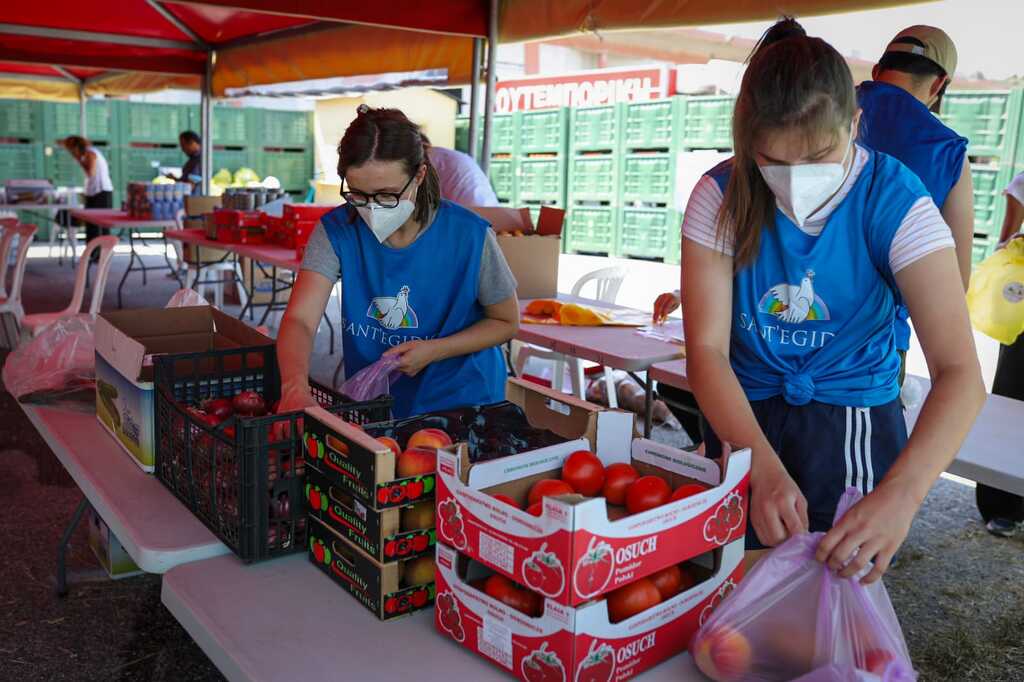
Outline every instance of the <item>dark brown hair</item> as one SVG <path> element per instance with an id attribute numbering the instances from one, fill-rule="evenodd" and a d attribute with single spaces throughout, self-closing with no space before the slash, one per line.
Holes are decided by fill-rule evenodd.
<path id="1" fill-rule="evenodd" d="M 63 143 L 64 147 L 70 151 L 72 148 L 81 153 L 83 153 L 92 144 L 86 137 L 75 135 L 64 138 Z"/>
<path id="2" fill-rule="evenodd" d="M 738 270 L 750 263 L 758 253 L 762 229 L 774 227 L 775 197 L 758 170 L 755 145 L 771 132 L 798 130 L 810 145 L 819 145 L 828 138 L 838 139 L 843 129 L 849 125 L 856 111 L 856 97 L 851 73 L 843 57 L 823 39 L 796 34 L 769 45 L 761 45 L 750 59 L 734 109 L 732 127 L 734 151 L 734 164 L 718 217 L 718 237 L 723 243 L 734 242 L 734 267 Z"/>
<path id="3" fill-rule="evenodd" d="M 338 146 L 338 173 L 344 183 L 348 169 L 360 166 L 370 160 L 402 162 L 407 173 L 413 177 L 423 164 L 426 168 L 426 174 L 417 192 L 416 205 L 413 217 L 420 225 L 424 225 L 432 213 L 439 207 L 441 198 L 439 177 L 428 156 L 430 142 L 419 126 L 410 121 L 403 112 L 397 109 L 376 108 L 360 105 L 356 119 L 348 127 Z"/>

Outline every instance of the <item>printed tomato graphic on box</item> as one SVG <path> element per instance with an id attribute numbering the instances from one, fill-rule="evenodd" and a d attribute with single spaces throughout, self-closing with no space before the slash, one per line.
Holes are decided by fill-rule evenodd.
<path id="1" fill-rule="evenodd" d="M 449 499 L 440 503 L 438 509 L 439 522 L 438 527 L 441 536 L 445 539 L 454 547 L 461 550 L 465 549 L 467 545 L 463 517 L 459 503 L 453 499 Z"/>
<path id="2" fill-rule="evenodd" d="M 461 643 L 465 641 L 465 633 L 462 624 L 459 603 L 453 592 L 447 591 L 436 594 L 435 605 L 437 612 L 436 616 L 438 621 L 444 630 L 450 634 L 455 640 Z"/>
<path id="3" fill-rule="evenodd" d="M 735 531 L 743 526 L 744 516 L 742 494 L 738 491 L 734 491 L 725 497 L 713 516 L 711 516 L 706 520 L 703 531 L 704 539 L 709 542 L 713 542 L 722 547 L 728 542 Z"/>
<path id="4" fill-rule="evenodd" d="M 556 653 L 548 650 L 548 643 L 544 642 L 539 649 L 535 650 L 523 659 L 520 666 L 523 677 L 527 682 L 565 682 L 566 676 L 562 663 Z"/>
<path id="5" fill-rule="evenodd" d="M 590 650 L 578 668 L 575 678 L 576 682 L 611 682 L 615 672 L 615 650 L 607 643 L 598 644 L 596 640 L 591 643 Z"/>
<path id="6" fill-rule="evenodd" d="M 565 584 L 565 571 L 556 554 L 547 550 L 547 542 L 525 560 L 522 567 L 523 580 L 527 586 L 548 597 L 558 597 L 563 591 Z"/>
<path id="7" fill-rule="evenodd" d="M 614 552 L 610 544 L 602 540 L 598 542 L 598 537 L 591 537 L 587 550 L 577 565 L 574 575 L 574 584 L 576 592 L 581 598 L 586 599 L 601 593 L 607 586 L 612 576 L 615 566 Z"/>
<path id="8" fill-rule="evenodd" d="M 736 586 L 735 581 L 731 578 L 725 581 L 718 589 L 710 601 L 701 612 L 699 620 L 699 624 L 702 628 L 706 621 L 720 604 L 733 590 Z"/>

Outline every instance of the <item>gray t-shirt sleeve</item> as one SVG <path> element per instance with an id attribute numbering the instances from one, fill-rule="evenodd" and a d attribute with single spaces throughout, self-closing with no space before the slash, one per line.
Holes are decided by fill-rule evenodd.
<path id="1" fill-rule="evenodd" d="M 322 224 L 319 222 L 310 236 L 301 266 L 301 270 L 309 270 L 323 275 L 333 282 L 337 281 L 340 277 L 340 262 Z"/>
<path id="2" fill-rule="evenodd" d="M 512 297 L 516 293 L 517 283 L 497 242 L 493 229 L 488 229 L 484 243 L 480 266 L 478 290 L 478 302 L 484 306 L 493 305 L 504 301 Z"/>

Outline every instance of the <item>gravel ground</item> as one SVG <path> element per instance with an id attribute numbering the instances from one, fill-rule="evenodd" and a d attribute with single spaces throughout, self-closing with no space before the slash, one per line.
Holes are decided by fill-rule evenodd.
<path id="1" fill-rule="evenodd" d="M 160 576 L 147 575 L 114 582 L 106 578 L 87 546 L 84 522 L 74 537 L 69 562 L 73 582 L 69 595 L 61 600 L 54 596 L 55 547 L 81 495 L 8 393 L 0 391 L 0 489 L 8 508 L 18 511 L 0 519 L 5 558 L 0 568 L 0 681 L 200 681 L 224 679 L 159 601 Z M 980 681 L 1024 681 L 1024 539 L 999 540 L 985 533 L 973 504 L 973 488 L 945 478 L 937 483 L 926 501 L 886 582 L 922 680 Z M 55 261 L 32 261 L 25 292 L 70 291 L 70 269 L 57 269 Z M 146 289 L 130 287 L 130 305 L 161 305 L 173 292 L 175 284 L 157 272 Z M 27 301 L 28 310 L 56 309 L 64 305 L 62 296 L 38 294 Z M 319 375 L 328 380 L 336 362 L 326 356 L 326 341 L 318 344 Z M 112 308 L 114 287 L 121 277 L 113 272 L 105 303 Z M 655 436 L 671 443 L 675 434 L 659 433 Z"/>

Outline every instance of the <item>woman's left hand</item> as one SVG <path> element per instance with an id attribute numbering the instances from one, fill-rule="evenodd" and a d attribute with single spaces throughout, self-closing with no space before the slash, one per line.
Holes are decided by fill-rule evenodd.
<path id="1" fill-rule="evenodd" d="M 386 351 L 384 355 L 401 355 L 401 361 L 397 368 L 407 376 L 414 377 L 428 365 L 441 358 L 437 341 L 416 340 L 403 343 Z"/>
<path id="2" fill-rule="evenodd" d="M 820 542 L 816 555 L 817 560 L 827 564 L 843 578 L 849 578 L 861 571 L 873 559 L 874 567 L 860 582 L 866 584 L 876 582 L 887 570 L 893 557 L 907 536 L 918 507 L 913 495 L 896 482 L 884 482 L 851 508 Z"/>

